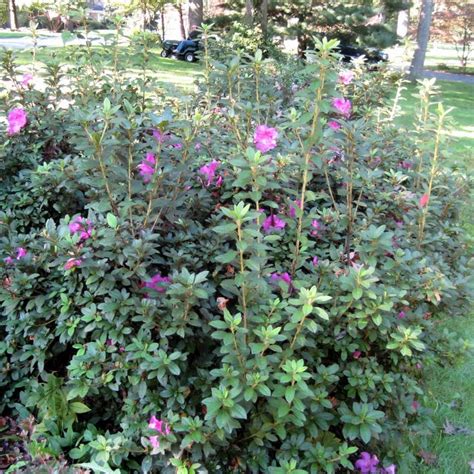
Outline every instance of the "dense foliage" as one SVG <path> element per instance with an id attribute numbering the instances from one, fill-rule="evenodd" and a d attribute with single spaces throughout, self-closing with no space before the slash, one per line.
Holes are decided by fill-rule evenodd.
<path id="1" fill-rule="evenodd" d="M 410 447 L 404 436 L 430 428 L 421 382 L 425 364 L 455 357 L 463 343 L 436 329 L 440 320 L 458 315 L 468 296 L 468 257 L 457 218 L 468 178 L 439 166 L 443 153 L 441 129 L 446 111 L 429 106 L 431 84 L 424 84 L 420 93 L 420 115 L 415 128 L 401 131 L 393 122 L 396 110 L 383 94 L 398 79 L 385 71 L 367 73 L 360 67 L 341 72 L 331 43 L 323 42 L 304 64 L 279 65 L 256 54 L 255 58 L 211 65 L 204 55 L 205 72 L 198 91 L 181 97 L 169 95 L 147 76 L 146 60 L 138 77 L 122 71 L 114 49 L 107 68 L 91 48 L 75 67 L 51 64 L 46 71 L 20 75 L 10 54 L 3 58 L 3 75 L 12 85 L 1 101 L 6 133 L 0 156 L 3 169 L 0 190 L 0 410 L 21 422 L 22 430 L 11 421 L 12 436 L 5 449 L 15 451 L 15 438 L 27 449 L 17 467 L 75 463 L 98 472 L 266 472 L 270 473 L 393 472 L 409 460 Z"/>

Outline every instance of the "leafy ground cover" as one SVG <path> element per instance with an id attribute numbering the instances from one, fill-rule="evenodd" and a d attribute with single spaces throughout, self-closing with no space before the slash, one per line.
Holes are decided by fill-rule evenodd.
<path id="1" fill-rule="evenodd" d="M 1 105 L 8 119 L 8 136 L 0 155 L 4 165 L 0 235 L 0 299 L 5 317 L 0 321 L 1 404 L 11 407 L 3 428 L 16 440 L 8 447 L 15 461 L 52 464 L 77 463 L 106 472 L 139 471 L 194 473 L 201 464 L 211 472 L 266 472 L 277 474 L 357 470 L 362 473 L 406 472 L 413 455 L 404 436 L 428 432 L 432 398 L 423 391 L 424 367 L 455 358 L 466 348 L 446 322 L 464 308 L 469 294 L 469 260 L 457 203 L 467 195 L 465 173 L 436 167 L 444 157 L 443 135 L 437 131 L 445 119 L 444 110 L 422 102 L 428 113 L 404 129 L 390 120 L 392 102 L 386 94 L 395 79 L 391 73 L 340 70 L 326 42 L 307 64 L 264 62 L 258 54 L 251 60 L 231 59 L 204 69 L 198 93 L 180 96 L 162 89 L 149 54 L 141 48 L 111 51 L 100 49 L 66 50 L 60 62 L 45 59 L 41 82 L 18 73 L 10 55 L 3 58 L 3 78 L 12 84 Z M 12 417 L 23 418 L 22 433 Z"/>

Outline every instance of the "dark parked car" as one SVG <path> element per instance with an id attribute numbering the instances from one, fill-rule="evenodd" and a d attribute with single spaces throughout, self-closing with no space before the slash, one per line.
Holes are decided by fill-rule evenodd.
<path id="1" fill-rule="evenodd" d="M 385 53 L 375 48 L 364 48 L 352 46 L 350 45 L 340 44 L 337 50 L 342 56 L 343 62 L 349 62 L 361 56 L 365 56 L 368 64 L 373 65 L 382 62 L 386 62 L 388 59 L 388 55 Z"/>

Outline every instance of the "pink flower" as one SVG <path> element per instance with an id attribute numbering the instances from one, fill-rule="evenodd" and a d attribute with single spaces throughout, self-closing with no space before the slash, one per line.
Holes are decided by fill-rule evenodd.
<path id="1" fill-rule="evenodd" d="M 194 147 L 196 151 L 199 151 L 200 150 L 202 146 L 201 147 L 201 143 L 197 142 L 199 143 L 196 143 Z"/>
<path id="2" fill-rule="evenodd" d="M 394 464 L 391 465 L 386 468 L 383 468 L 382 470 L 382 474 L 396 474 L 396 465 Z"/>
<path id="3" fill-rule="evenodd" d="M 428 194 L 424 194 L 420 199 L 419 202 L 419 206 L 422 208 L 426 206 L 428 204 L 429 200 L 429 196 Z"/>
<path id="4" fill-rule="evenodd" d="M 17 253 L 16 260 L 19 260 L 23 258 L 27 255 L 27 251 L 26 249 L 22 247 L 18 247 L 16 250 Z"/>
<path id="5" fill-rule="evenodd" d="M 273 149 L 278 145 L 276 141 L 278 137 L 278 133 L 276 129 L 265 125 L 259 125 L 256 129 L 254 135 L 254 143 L 256 147 L 260 152 L 265 153 Z"/>
<path id="6" fill-rule="evenodd" d="M 14 259 L 10 256 L 9 256 L 5 258 L 4 261 L 7 265 L 12 265 L 14 263 Z"/>
<path id="7" fill-rule="evenodd" d="M 272 282 L 275 282 L 282 281 L 289 285 L 290 287 L 292 283 L 292 279 L 289 273 L 285 272 L 285 273 L 278 274 L 280 273 L 274 273 L 270 275 L 270 278 Z"/>
<path id="8" fill-rule="evenodd" d="M 9 113 L 7 118 L 8 124 L 7 134 L 11 136 L 19 132 L 22 128 L 26 126 L 27 120 L 27 114 L 23 108 L 13 108 Z"/>
<path id="9" fill-rule="evenodd" d="M 65 269 L 68 270 L 72 269 L 81 265 L 82 261 L 81 259 L 71 258 L 70 259 L 69 258 L 64 266 Z"/>
<path id="10" fill-rule="evenodd" d="M 362 452 L 360 457 L 355 463 L 356 468 L 359 469 L 360 474 L 369 474 L 377 472 L 377 466 L 379 461 L 376 455 L 371 456 L 368 452 Z"/>
<path id="11" fill-rule="evenodd" d="M 162 277 L 160 273 L 154 275 L 151 279 L 145 282 L 144 281 L 144 286 L 155 291 L 160 293 L 164 293 L 166 290 L 166 286 L 171 283 L 171 279 L 167 276 L 163 276 Z"/>
<path id="12" fill-rule="evenodd" d="M 176 143 L 172 146 L 176 149 L 181 150 L 183 147 L 182 143 Z"/>
<path id="13" fill-rule="evenodd" d="M 85 220 L 82 216 L 76 216 L 69 224 L 69 230 L 71 234 L 80 233 L 80 241 L 86 240 L 91 237 L 93 228 L 90 222 Z"/>
<path id="14" fill-rule="evenodd" d="M 361 357 L 362 353 L 361 351 L 357 350 L 352 353 L 352 357 L 357 360 L 358 359 Z"/>
<path id="15" fill-rule="evenodd" d="M 220 187 L 222 185 L 223 181 L 223 177 L 221 176 L 219 176 L 216 182 L 216 187 Z"/>
<path id="16" fill-rule="evenodd" d="M 342 115 L 347 118 L 350 116 L 352 107 L 351 103 L 349 99 L 339 98 L 334 98 L 332 101 L 332 106 Z"/>
<path id="17" fill-rule="evenodd" d="M 162 432 L 162 428 L 163 422 L 161 419 L 157 419 L 155 415 L 153 415 L 150 419 L 148 425 L 149 428 L 157 431 L 160 433 Z"/>
<path id="18" fill-rule="evenodd" d="M 219 161 L 213 160 L 212 162 L 208 164 L 203 166 L 199 169 L 199 173 L 207 177 L 207 181 L 206 186 L 210 186 L 214 180 L 216 172 L 216 169 L 220 166 L 220 162 Z M 220 185 L 223 182 L 221 181 Z"/>
<path id="19" fill-rule="evenodd" d="M 346 85 L 350 84 L 354 78 L 355 76 L 354 72 L 349 70 L 346 70 L 341 72 L 340 71 L 338 81 L 343 84 Z"/>
<path id="20" fill-rule="evenodd" d="M 296 216 L 296 207 L 300 208 L 301 210 L 301 202 L 300 200 L 296 200 L 295 202 L 296 206 L 290 205 L 289 210 L 289 215 L 291 218 L 295 218 Z"/>
<path id="21" fill-rule="evenodd" d="M 269 232 L 272 230 L 280 230 L 285 228 L 286 224 L 286 222 L 278 217 L 272 214 L 264 220 L 262 226 L 265 232 Z"/>
<path id="22" fill-rule="evenodd" d="M 311 230 L 311 235 L 316 237 L 317 236 L 318 236 L 322 226 L 320 222 L 318 220 L 314 219 L 311 224 L 314 230 L 312 232 Z"/>
<path id="23" fill-rule="evenodd" d="M 319 261 L 319 260 L 317 256 L 314 256 L 312 260 L 312 265 L 316 267 L 317 265 L 318 267 Z"/>
<path id="24" fill-rule="evenodd" d="M 341 127 L 341 125 L 337 122 L 333 120 L 332 120 L 327 123 L 327 124 L 331 129 L 335 130 L 339 130 Z"/>
<path id="25" fill-rule="evenodd" d="M 417 364 L 416 362 L 416 368 L 420 370 L 421 370 L 423 366 L 422 365 L 422 364 L 418 362 Z"/>
<path id="26" fill-rule="evenodd" d="M 398 319 L 404 319 L 406 317 L 406 313 L 404 311 L 400 311 L 398 315 Z"/>
<path id="27" fill-rule="evenodd" d="M 158 449 L 160 445 L 159 441 L 159 437 L 156 435 L 154 436 L 150 436 L 149 439 L 151 445 L 153 449 Z"/>
<path id="28" fill-rule="evenodd" d="M 155 172 L 155 168 L 156 160 L 154 155 L 150 152 L 148 152 L 145 159 L 138 166 L 139 171 L 144 180 L 144 182 L 149 182 L 151 178 L 151 177 Z"/>
<path id="29" fill-rule="evenodd" d="M 150 419 L 148 425 L 149 428 L 158 431 L 160 434 L 165 435 L 169 435 L 171 431 L 169 425 L 163 420 L 159 419 L 158 420 L 154 414 Z"/>
<path id="30" fill-rule="evenodd" d="M 417 411 L 420 407 L 421 406 L 419 402 L 415 400 L 414 400 L 411 405 L 412 409 L 415 411 Z"/>
<path id="31" fill-rule="evenodd" d="M 400 165 L 403 169 L 407 169 L 408 170 L 413 168 L 413 164 L 412 162 L 407 160 L 403 160 L 400 164 Z"/>
<path id="32" fill-rule="evenodd" d="M 22 76 L 21 85 L 25 87 L 28 87 L 33 80 L 33 75 L 28 73 Z"/>
<path id="33" fill-rule="evenodd" d="M 156 130 L 153 130 L 153 136 L 156 140 L 158 143 L 162 144 L 166 140 L 167 136 L 166 134 L 162 132 L 158 129 L 154 129 Z"/>

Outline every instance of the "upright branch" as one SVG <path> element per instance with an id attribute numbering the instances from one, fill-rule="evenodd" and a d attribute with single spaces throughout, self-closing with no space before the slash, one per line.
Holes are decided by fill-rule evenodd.
<path id="1" fill-rule="evenodd" d="M 421 248 L 423 242 L 425 225 L 429 207 L 429 202 L 431 197 L 434 178 L 438 168 L 439 151 L 443 126 L 446 116 L 449 111 L 445 111 L 443 105 L 439 102 L 437 112 L 438 117 L 433 155 L 431 162 L 431 165 L 427 191 L 424 197 L 426 201 L 422 208 L 422 211 L 419 222 L 418 243 L 418 248 Z"/>

